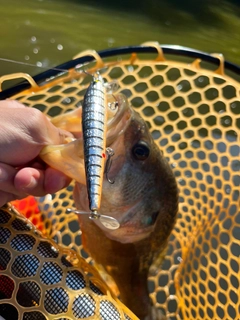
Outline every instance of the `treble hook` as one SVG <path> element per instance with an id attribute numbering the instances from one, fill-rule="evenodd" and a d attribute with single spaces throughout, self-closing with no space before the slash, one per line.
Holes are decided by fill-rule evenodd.
<path id="1" fill-rule="evenodd" d="M 114 151 L 113 149 L 108 147 L 107 149 L 106 147 L 106 152 L 108 157 L 106 163 L 104 172 L 106 176 L 107 181 L 111 184 L 114 184 L 115 181 L 114 180 L 110 180 L 108 176 L 108 174 L 110 170 L 112 163 L 112 159 L 111 159 L 114 155 Z"/>

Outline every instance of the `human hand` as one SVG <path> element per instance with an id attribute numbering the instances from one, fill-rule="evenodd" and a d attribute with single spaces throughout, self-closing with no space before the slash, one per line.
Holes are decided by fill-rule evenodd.
<path id="1" fill-rule="evenodd" d="M 62 173 L 45 165 L 38 157 L 39 151 L 46 145 L 63 143 L 66 136 L 71 136 L 71 134 L 57 128 L 48 120 L 46 116 L 36 109 L 26 107 L 16 101 L 5 100 L 7 101 L 0 101 L 0 207 L 9 201 L 26 197 L 29 194 L 36 196 L 42 196 L 48 193 L 53 193 L 65 187 L 70 183 L 71 179 L 67 177 Z"/>

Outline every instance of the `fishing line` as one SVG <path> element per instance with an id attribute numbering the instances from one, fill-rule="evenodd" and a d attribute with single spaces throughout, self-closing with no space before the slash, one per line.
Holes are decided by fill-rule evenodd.
<path id="1" fill-rule="evenodd" d="M 68 69 L 64 69 L 53 67 L 46 67 L 31 63 L 19 61 L 11 59 L 4 58 L 0 58 L 0 61 L 6 61 L 4 62 L 14 63 L 16 64 L 29 66 L 38 68 L 48 70 L 53 70 L 63 72 L 69 72 L 69 70 Z M 89 73 L 85 70 L 81 70 L 81 72 L 87 75 L 93 76 L 95 76 Z M 106 68 L 104 67 L 99 69 L 98 68 L 98 72 Z M 81 65 L 76 65 L 75 68 L 76 70 L 79 66 L 82 67 L 82 65 Z"/>
<path id="2" fill-rule="evenodd" d="M 3 61 L 17 64 L 24 65 L 28 66 L 35 67 L 47 70 L 54 70 L 64 72 L 68 72 L 68 70 L 67 69 L 63 69 L 52 67 L 48 67 L 40 66 L 35 64 L 19 61 L 11 59 L 4 58 L 0 58 L 0 61 Z"/>

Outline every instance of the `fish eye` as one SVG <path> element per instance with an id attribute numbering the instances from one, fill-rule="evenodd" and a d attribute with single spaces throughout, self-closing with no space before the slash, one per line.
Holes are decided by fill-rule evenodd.
<path id="1" fill-rule="evenodd" d="M 145 224 L 145 225 L 150 226 L 154 225 L 158 217 L 159 213 L 159 211 L 155 211 L 157 212 L 153 212 L 150 216 L 143 218 L 145 219 L 141 221 Z"/>
<path id="2" fill-rule="evenodd" d="M 144 141 L 139 141 L 138 143 L 134 145 L 132 149 L 132 153 L 135 159 L 140 160 L 146 160 L 148 157 L 150 153 L 150 149 L 148 144 Z"/>

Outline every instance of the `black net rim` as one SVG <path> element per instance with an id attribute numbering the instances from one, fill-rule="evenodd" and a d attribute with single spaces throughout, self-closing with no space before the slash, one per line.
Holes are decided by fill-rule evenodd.
<path id="1" fill-rule="evenodd" d="M 164 54 L 196 59 L 200 59 L 201 61 L 210 63 L 216 66 L 219 66 L 219 58 L 215 57 L 209 53 L 182 46 L 176 45 L 161 45 L 160 47 Z M 32 77 L 37 84 L 41 87 L 41 83 L 50 78 L 59 76 L 63 71 L 63 70 L 67 71 L 77 66 L 93 62 L 96 59 L 91 55 L 87 55 L 68 61 L 57 66 Z M 119 55 L 123 56 L 124 55 L 135 53 L 140 53 L 144 54 L 157 53 L 157 49 L 155 47 L 146 45 L 142 45 L 138 46 L 127 46 L 99 51 L 97 53 L 102 59 L 111 57 Z M 21 92 L 22 91 L 30 88 L 32 86 L 26 81 L 21 81 L 20 83 L 0 92 L 0 100 L 2 100 L 10 97 Z M 224 70 L 232 72 L 238 76 L 240 73 L 240 66 L 224 60 Z"/>

